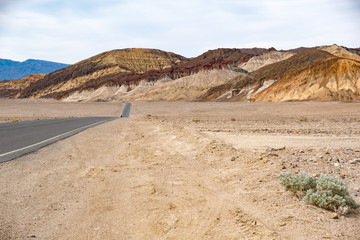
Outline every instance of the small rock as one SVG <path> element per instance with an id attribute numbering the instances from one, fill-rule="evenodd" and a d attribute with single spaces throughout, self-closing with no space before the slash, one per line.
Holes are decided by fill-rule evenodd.
<path id="1" fill-rule="evenodd" d="M 282 169 L 286 169 L 286 166 L 282 166 Z"/>
<path id="2" fill-rule="evenodd" d="M 330 215 L 330 218 L 333 219 L 339 219 L 339 215 L 336 213 L 334 213 Z"/>
<path id="3" fill-rule="evenodd" d="M 282 223 L 280 223 L 279 226 L 282 227 L 286 225 L 286 223 L 284 222 Z"/>
<path id="4" fill-rule="evenodd" d="M 339 166 L 339 163 L 334 163 L 334 166 L 337 167 Z"/>
<path id="5" fill-rule="evenodd" d="M 272 148 L 268 151 L 280 151 L 285 150 L 285 146 L 284 146 L 280 148 Z"/>
<path id="6" fill-rule="evenodd" d="M 176 205 L 174 203 L 170 203 L 169 205 L 169 209 L 172 210 L 176 208 Z"/>
<path id="7" fill-rule="evenodd" d="M 279 155 L 274 153 L 270 153 L 269 155 L 268 153 L 268 156 L 273 157 L 278 157 Z"/>
<path id="8" fill-rule="evenodd" d="M 353 164 L 360 163 L 360 159 L 356 158 L 358 159 L 354 159 L 349 162 L 351 164 Z"/>
<path id="9" fill-rule="evenodd" d="M 231 161 L 235 161 L 235 159 L 237 158 L 233 157 L 232 156 Z"/>

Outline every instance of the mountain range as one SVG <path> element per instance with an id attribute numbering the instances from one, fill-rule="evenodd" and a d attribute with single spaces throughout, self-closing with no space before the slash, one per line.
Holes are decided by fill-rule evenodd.
<path id="1" fill-rule="evenodd" d="M 5 80 L 13 80 L 22 78 L 27 76 L 31 74 L 46 74 L 65 67 L 70 66 L 67 64 L 59 63 L 41 60 L 28 59 L 28 60 L 22 62 L 5 59 L 0 59 L 0 81 Z"/>
<path id="2" fill-rule="evenodd" d="M 270 102 L 293 101 L 355 101 L 360 99 L 360 49 L 343 47 L 336 45 L 307 48 L 301 47 L 296 49 L 286 50 L 277 50 L 273 48 L 252 48 L 232 49 L 222 48 L 208 51 L 195 58 L 187 58 L 177 54 L 154 49 L 142 49 L 138 48 L 115 50 L 102 53 L 80 62 L 44 75 L 33 75 L 23 79 L 0 83 L 0 97 L 33 98 L 53 98 L 65 101 L 170 101 L 253 101 Z"/>

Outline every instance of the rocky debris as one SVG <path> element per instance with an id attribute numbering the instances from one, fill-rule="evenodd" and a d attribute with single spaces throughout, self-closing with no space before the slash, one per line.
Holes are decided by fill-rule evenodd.
<path id="1" fill-rule="evenodd" d="M 284 147 L 276 148 L 269 148 L 266 150 L 272 152 L 275 151 L 281 151 L 285 150 L 285 145 Z"/>
<path id="2" fill-rule="evenodd" d="M 357 159 L 354 159 L 348 162 L 351 164 L 353 164 L 360 163 L 360 158 L 355 158 Z"/>

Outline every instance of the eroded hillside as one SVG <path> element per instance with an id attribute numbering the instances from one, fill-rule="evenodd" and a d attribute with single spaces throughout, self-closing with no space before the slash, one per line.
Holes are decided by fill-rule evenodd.
<path id="1" fill-rule="evenodd" d="M 319 101 L 350 100 L 359 99 L 360 87 L 360 62 L 353 60 L 354 55 L 339 47 L 338 51 L 330 48 L 333 54 L 319 49 L 312 49 L 306 50 L 287 59 L 273 64 L 268 65 L 248 74 L 247 76 L 241 76 L 233 79 L 229 82 L 222 85 L 212 88 L 198 99 L 203 101 L 210 100 L 247 101 L 272 102 L 289 101 L 317 100 Z M 351 58 L 345 58 L 345 56 L 351 56 Z"/>
<path id="2" fill-rule="evenodd" d="M 328 101 L 344 100 L 349 101 L 359 99 L 359 91 L 360 79 L 359 75 L 360 53 L 359 49 L 342 47 L 335 45 L 309 48 L 302 47 L 289 50 L 266 49 L 262 48 L 232 49 L 222 48 L 208 51 L 197 57 L 189 59 L 173 53 L 152 49 L 127 49 L 105 52 L 65 68 L 46 75 L 41 79 L 28 85 L 20 84 L 17 90 L 3 90 L 2 95 L 6 97 L 17 96 L 21 98 L 53 98 L 65 101 L 118 101 L 122 100 L 133 101 L 174 101 L 178 100 L 193 101 L 301 101 L 309 100 Z"/>
<path id="3" fill-rule="evenodd" d="M 109 82 L 109 84 L 119 81 L 119 83 L 128 81 L 135 76 L 151 70 L 161 70 L 177 64 L 186 58 L 176 54 L 153 49 L 124 49 L 122 50 L 115 50 L 103 53 L 95 56 L 63 69 L 56 71 L 45 76 L 44 79 L 34 84 L 27 88 L 21 93 L 20 97 L 24 98 L 51 97 L 60 98 L 65 94 L 88 87 L 96 88 L 104 82 Z M 128 76 L 123 78 L 120 76 Z"/>
<path id="4" fill-rule="evenodd" d="M 33 83 L 42 79 L 45 77 L 45 74 L 33 74 L 26 77 L 20 79 L 8 81 L 1 81 L 0 84 L 0 98 L 12 98 L 16 96 L 18 94 L 24 89 L 28 87 Z"/>

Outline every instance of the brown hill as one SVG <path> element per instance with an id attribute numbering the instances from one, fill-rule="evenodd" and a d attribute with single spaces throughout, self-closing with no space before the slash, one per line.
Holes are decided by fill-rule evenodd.
<path id="1" fill-rule="evenodd" d="M 360 61 L 360 55 L 357 54 L 349 51 L 346 49 L 335 44 L 334 44 L 330 46 L 325 46 L 318 48 L 324 51 L 328 52 L 334 55 L 342 58 L 346 58 L 351 59 L 356 61 Z"/>
<path id="2" fill-rule="evenodd" d="M 352 53 L 356 54 L 360 56 L 360 48 L 348 48 L 343 46 L 341 47 Z"/>
<path id="3" fill-rule="evenodd" d="M 95 56 L 63 69 L 54 72 L 47 75 L 42 79 L 33 83 L 19 93 L 14 91 L 8 91 L 5 95 L 17 95 L 23 98 L 36 98 L 40 97 L 62 99 L 66 101 L 104 101 L 121 100 L 172 101 L 176 100 L 197 101 L 259 101 L 340 100 L 350 100 L 359 98 L 359 69 L 360 57 L 355 50 L 334 45 L 310 48 L 299 48 L 286 51 L 282 50 L 256 48 L 250 49 L 228 49 L 222 48 L 208 51 L 197 57 L 188 59 L 176 54 L 152 49 L 127 49 L 110 51 Z"/>
<path id="4" fill-rule="evenodd" d="M 42 79 L 45 77 L 45 74 L 33 74 L 23 78 L 15 80 L 7 81 L 1 81 L 0 84 L 0 98 L 13 98 L 23 90 L 28 87 L 33 83 Z"/>
<path id="5" fill-rule="evenodd" d="M 250 60 L 239 65 L 239 67 L 249 72 L 252 72 L 258 69 L 267 65 L 281 61 L 286 59 L 294 55 L 295 55 L 295 53 L 289 52 L 272 50 L 272 51 L 263 52 L 261 55 L 257 55 L 252 57 Z"/>
<path id="6" fill-rule="evenodd" d="M 42 80 L 30 86 L 21 93 L 20 97 L 24 98 L 33 97 L 56 97 L 64 93 L 78 89 L 90 82 L 96 87 L 97 84 L 100 84 L 105 81 L 114 81 L 118 80 L 118 76 L 123 76 L 141 74 L 150 70 L 161 70 L 175 65 L 186 58 L 176 54 L 153 49 L 125 49 L 121 50 L 116 50 L 105 52 L 75 64 L 46 75 Z"/>
<path id="7" fill-rule="evenodd" d="M 66 101 L 104 100 L 105 101 L 121 98 L 123 100 L 149 100 L 153 101 L 166 100 L 185 100 L 189 101 L 203 94 L 208 88 L 222 83 L 246 71 L 237 66 L 249 60 L 254 55 L 242 52 L 240 49 L 218 49 L 208 51 L 197 57 L 185 60 L 174 66 L 167 69 L 156 71 L 151 71 L 141 74 L 130 76 L 118 76 L 119 79 L 109 84 L 109 81 L 100 84 L 96 87 L 90 87 L 75 91 L 70 94 L 64 95 Z"/>
<path id="8" fill-rule="evenodd" d="M 274 101 L 272 102 L 287 101 L 316 100 L 325 101 L 359 99 L 360 87 L 360 62 L 351 59 L 335 56 L 327 52 L 317 49 L 308 49 L 292 57 L 280 62 L 268 65 L 253 72 L 246 76 L 241 76 L 232 80 L 231 82 L 209 89 L 210 90 L 198 99 L 201 100 L 211 100 L 215 99 L 219 100 L 242 101 Z"/>
<path id="9" fill-rule="evenodd" d="M 32 97 L 47 97 L 60 99 L 69 96 L 74 93 L 78 94 L 84 91 L 95 91 L 101 87 L 122 87 L 130 90 L 142 82 L 140 81 L 154 82 L 164 77 L 168 77 L 172 79 L 188 76 L 203 70 L 220 69 L 227 67 L 234 67 L 235 71 L 240 70 L 235 66 L 250 59 L 253 55 L 244 53 L 237 49 L 223 49 L 211 50 L 195 58 L 188 59 L 172 53 L 163 52 L 159 50 L 143 49 L 126 49 L 107 52 L 88 59 L 76 64 L 50 74 L 46 75 L 44 79 L 24 90 L 19 96 L 23 98 Z"/>

